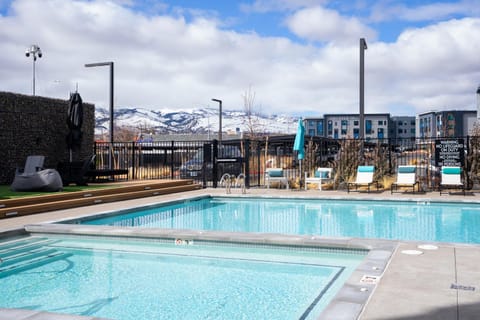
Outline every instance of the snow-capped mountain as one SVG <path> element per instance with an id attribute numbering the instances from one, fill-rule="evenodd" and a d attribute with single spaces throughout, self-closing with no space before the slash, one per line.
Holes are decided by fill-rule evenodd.
<path id="1" fill-rule="evenodd" d="M 165 109 L 159 111 L 140 108 L 117 108 L 114 112 L 114 123 L 116 127 L 122 127 L 138 131 L 153 130 L 156 134 L 169 133 L 197 133 L 218 132 L 219 124 L 219 117 L 217 109 L 210 109 L 206 108 L 189 111 L 180 110 L 176 111 Z M 278 133 L 287 134 L 296 133 L 298 118 L 280 115 L 276 116 L 271 116 L 253 115 L 249 118 L 245 112 L 237 111 L 222 111 L 222 128 L 224 132 L 245 132 Z M 96 135 L 108 131 L 109 125 L 109 110 L 102 108 L 96 108 L 95 116 L 96 118 Z"/>

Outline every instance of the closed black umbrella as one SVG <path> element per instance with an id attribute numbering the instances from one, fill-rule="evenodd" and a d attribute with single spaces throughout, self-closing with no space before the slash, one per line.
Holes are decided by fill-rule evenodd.
<path id="1" fill-rule="evenodd" d="M 67 123 L 69 130 L 68 134 L 66 139 L 67 145 L 70 151 L 70 161 L 72 161 L 72 150 L 77 149 L 81 146 L 82 134 L 81 128 L 83 121 L 83 106 L 82 99 L 79 93 L 75 92 L 76 93 L 71 94 L 68 112 L 67 115 Z"/>

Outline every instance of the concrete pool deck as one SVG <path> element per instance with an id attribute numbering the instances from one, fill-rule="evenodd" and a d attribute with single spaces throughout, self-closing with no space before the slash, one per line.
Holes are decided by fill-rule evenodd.
<path id="1" fill-rule="evenodd" d="M 366 305 L 358 318 L 371 320 L 390 319 L 478 319 L 480 312 L 480 245 L 473 245 L 445 243 L 435 243 L 436 249 L 428 246 L 422 249 L 418 246 L 432 243 L 397 241 L 386 241 L 378 240 L 378 244 L 388 242 L 393 249 L 393 253 L 385 270 L 376 281 L 376 285 L 367 286 L 372 293 Z M 0 232 L 13 232 L 28 225 L 79 217 L 98 213 L 148 205 L 158 202 L 170 201 L 205 195 L 225 195 L 225 189 L 204 189 L 189 192 L 110 203 L 5 219 L 0 220 Z M 398 194 L 391 195 L 389 191 L 378 193 L 350 193 L 339 191 L 325 191 L 311 190 L 305 191 L 270 189 L 248 189 L 246 196 L 282 197 L 352 199 L 434 201 L 458 202 L 460 206 L 462 202 L 480 202 L 478 195 L 441 195 L 437 192 L 422 194 Z M 361 298 L 358 292 L 350 296 L 347 291 L 335 299 L 328 308 L 334 316 L 328 319 L 352 319 L 349 308 L 359 308 L 354 299 Z M 405 250 L 419 250 L 423 254 L 417 255 L 401 253 Z M 232 189 L 230 196 L 244 196 L 239 189 Z M 3 319 L 0 311 L 0 320 Z"/>

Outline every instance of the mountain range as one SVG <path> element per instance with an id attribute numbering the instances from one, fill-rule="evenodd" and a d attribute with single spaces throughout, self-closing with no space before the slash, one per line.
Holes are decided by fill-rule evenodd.
<path id="1" fill-rule="evenodd" d="M 115 127 L 126 128 L 133 131 L 137 130 L 143 132 L 150 131 L 156 134 L 183 133 L 199 133 L 218 132 L 219 126 L 219 120 L 218 109 L 206 108 L 195 109 L 190 111 L 186 110 L 178 110 L 176 111 L 168 109 L 156 110 L 151 110 L 143 108 L 123 107 L 114 110 L 114 121 Z M 259 114 L 252 115 L 249 117 L 247 113 L 242 111 L 222 111 L 222 132 L 247 132 L 268 133 L 279 133 L 288 134 L 295 133 L 297 128 L 298 118 L 282 115 L 277 115 L 267 116 Z M 108 131 L 109 125 L 109 110 L 97 107 L 95 113 L 96 126 L 95 131 L 96 134 L 101 134 Z"/>

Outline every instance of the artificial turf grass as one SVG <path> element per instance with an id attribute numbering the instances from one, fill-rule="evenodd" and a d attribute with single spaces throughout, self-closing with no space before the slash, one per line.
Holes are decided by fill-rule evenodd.
<path id="1" fill-rule="evenodd" d="M 111 188 L 119 187 L 121 185 L 101 185 L 73 186 L 69 186 L 63 187 L 63 191 L 53 192 L 40 192 L 36 191 L 26 192 L 18 192 L 10 190 L 10 185 L 0 185 L 0 200 L 4 200 L 24 197 L 39 196 L 53 194 L 65 193 L 72 192 L 90 190 L 100 189 Z"/>

